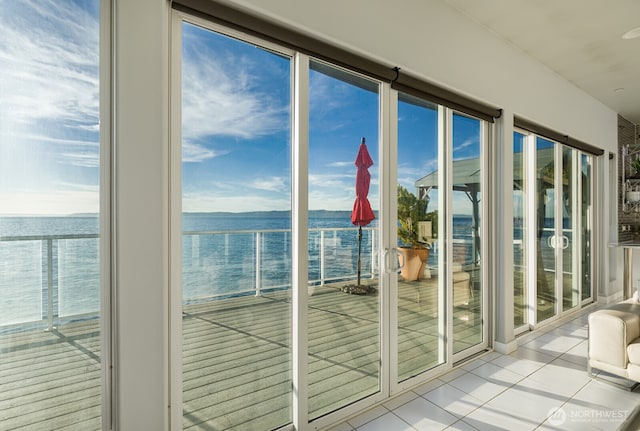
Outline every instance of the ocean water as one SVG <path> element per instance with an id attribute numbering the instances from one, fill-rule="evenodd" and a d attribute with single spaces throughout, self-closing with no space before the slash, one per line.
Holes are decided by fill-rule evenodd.
<path id="1" fill-rule="evenodd" d="M 99 293 L 100 283 L 98 221 L 97 216 L 80 216 L 76 217 L 0 217 L 0 326 L 32 322 L 40 322 L 48 320 L 49 310 L 56 319 L 67 319 L 78 316 L 95 315 L 99 308 Z"/>
<path id="2" fill-rule="evenodd" d="M 289 212 L 257 212 L 240 214 L 185 214 L 183 218 L 183 299 L 185 303 L 204 300 L 208 298 L 242 294 L 255 294 L 257 290 L 264 291 L 291 288 L 291 221 Z M 316 285 L 331 281 L 354 279 L 357 275 L 358 230 L 350 222 L 350 212 L 312 211 L 310 215 L 308 247 L 309 253 L 309 282 Z M 377 243 L 377 221 L 364 228 L 361 243 L 361 272 L 370 276 L 378 274 L 377 259 L 372 259 L 372 250 Z"/>
<path id="3" fill-rule="evenodd" d="M 0 217 L 0 327 L 28 323 L 41 324 L 48 321 L 50 313 L 54 322 L 95 317 L 99 309 L 100 275 L 99 252 L 99 227 L 97 215 L 66 217 Z M 183 215 L 183 302 L 188 303 L 240 295 L 254 295 L 258 292 L 291 288 L 291 247 L 290 216 L 288 212 L 256 212 L 239 214 L 223 213 L 188 213 Z M 312 285 L 357 279 L 358 229 L 350 224 L 350 211 L 311 211 L 309 221 L 308 251 L 309 255 L 309 281 Z M 377 277 L 379 269 L 375 251 L 378 247 L 377 219 L 371 225 L 363 228 L 360 257 L 362 279 Z M 455 237 L 471 237 L 470 217 L 456 217 L 454 223 Z M 429 261 L 432 266 L 437 262 L 437 251 L 432 251 Z"/>

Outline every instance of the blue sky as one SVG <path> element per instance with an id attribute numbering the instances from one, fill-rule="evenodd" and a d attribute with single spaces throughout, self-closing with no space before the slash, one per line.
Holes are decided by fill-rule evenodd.
<path id="1" fill-rule="evenodd" d="M 0 214 L 65 214 L 79 212 L 97 212 L 99 207 L 99 95 L 98 44 L 99 38 L 98 1 L 0 0 L 0 111 Z"/>
<path id="2" fill-rule="evenodd" d="M 290 208 L 290 60 L 278 55 L 188 24 L 183 24 L 183 211 L 222 211 L 285 210 Z M 356 168 L 353 164 L 361 138 L 365 137 L 374 164 L 370 169 L 371 177 L 370 200 L 374 209 L 379 208 L 379 187 L 378 96 L 362 78 L 356 85 L 324 73 L 312 64 L 310 75 L 309 152 L 309 209 L 351 210 L 355 196 L 354 188 Z M 404 104 L 400 110 L 400 138 L 398 181 L 413 191 L 415 180 L 437 168 L 437 112 Z M 454 159 L 478 157 L 479 121 L 456 115 L 454 122 Z M 466 196 L 455 197 L 461 212 L 468 212 Z"/>
<path id="3" fill-rule="evenodd" d="M 99 211 L 99 1 L 0 0 L 0 208 L 0 214 L 64 214 Z M 291 64 L 288 58 L 186 23 L 183 28 L 182 130 L 183 134 L 183 209 L 187 211 L 220 211 L 285 210 L 291 208 Z M 350 210 L 355 196 L 355 158 L 361 138 L 365 136 L 372 158 L 370 199 L 375 210 L 379 208 L 379 187 L 378 96 L 364 80 L 354 85 L 313 68 L 310 74 L 309 205 L 311 209 Z M 436 168 L 436 135 L 432 116 L 428 118 L 406 109 L 400 112 L 400 139 L 398 181 L 412 190 L 414 181 Z M 454 133 L 454 158 L 477 157 L 477 127 L 460 117 Z"/>

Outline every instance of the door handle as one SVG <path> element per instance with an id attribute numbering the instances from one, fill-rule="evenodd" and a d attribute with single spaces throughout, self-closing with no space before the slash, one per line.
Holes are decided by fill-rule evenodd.
<path id="1" fill-rule="evenodd" d="M 384 257 L 385 271 L 389 273 L 398 273 L 404 266 L 404 259 L 402 260 L 402 264 L 400 264 L 399 253 L 396 247 L 389 249 L 385 249 Z"/>
<path id="2" fill-rule="evenodd" d="M 394 269 L 396 273 L 403 269 L 404 268 L 406 263 L 405 261 L 406 259 L 404 253 L 402 256 L 402 263 L 400 263 L 400 253 L 399 253 L 397 248 L 392 248 L 392 249 L 394 253 L 395 257 L 394 261 L 398 263 L 396 265 Z"/>
<path id="3" fill-rule="evenodd" d="M 552 235 L 547 239 L 547 243 L 549 248 L 554 248 L 559 247 L 563 249 L 565 249 L 569 247 L 570 241 L 568 237 L 564 235 L 559 238 L 556 237 L 556 235 Z"/>

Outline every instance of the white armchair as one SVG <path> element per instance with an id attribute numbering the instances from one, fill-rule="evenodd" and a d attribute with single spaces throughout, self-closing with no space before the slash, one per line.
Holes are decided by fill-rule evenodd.
<path id="1" fill-rule="evenodd" d="M 632 299 L 592 313 L 588 317 L 589 336 L 588 345 L 588 373 L 593 378 L 592 369 L 597 369 L 640 383 L 640 304 L 636 299 Z"/>

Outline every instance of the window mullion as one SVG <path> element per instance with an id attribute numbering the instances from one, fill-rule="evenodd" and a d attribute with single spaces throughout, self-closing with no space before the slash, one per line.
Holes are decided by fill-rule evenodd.
<path id="1" fill-rule="evenodd" d="M 293 406 L 293 423 L 296 430 L 306 429 L 308 421 L 308 350 L 307 334 L 308 320 L 307 312 L 308 304 L 308 199 L 309 103 L 309 56 L 297 53 L 294 58 L 293 124 L 292 131 L 292 278 L 293 285 L 292 294 L 292 332 Z"/>

